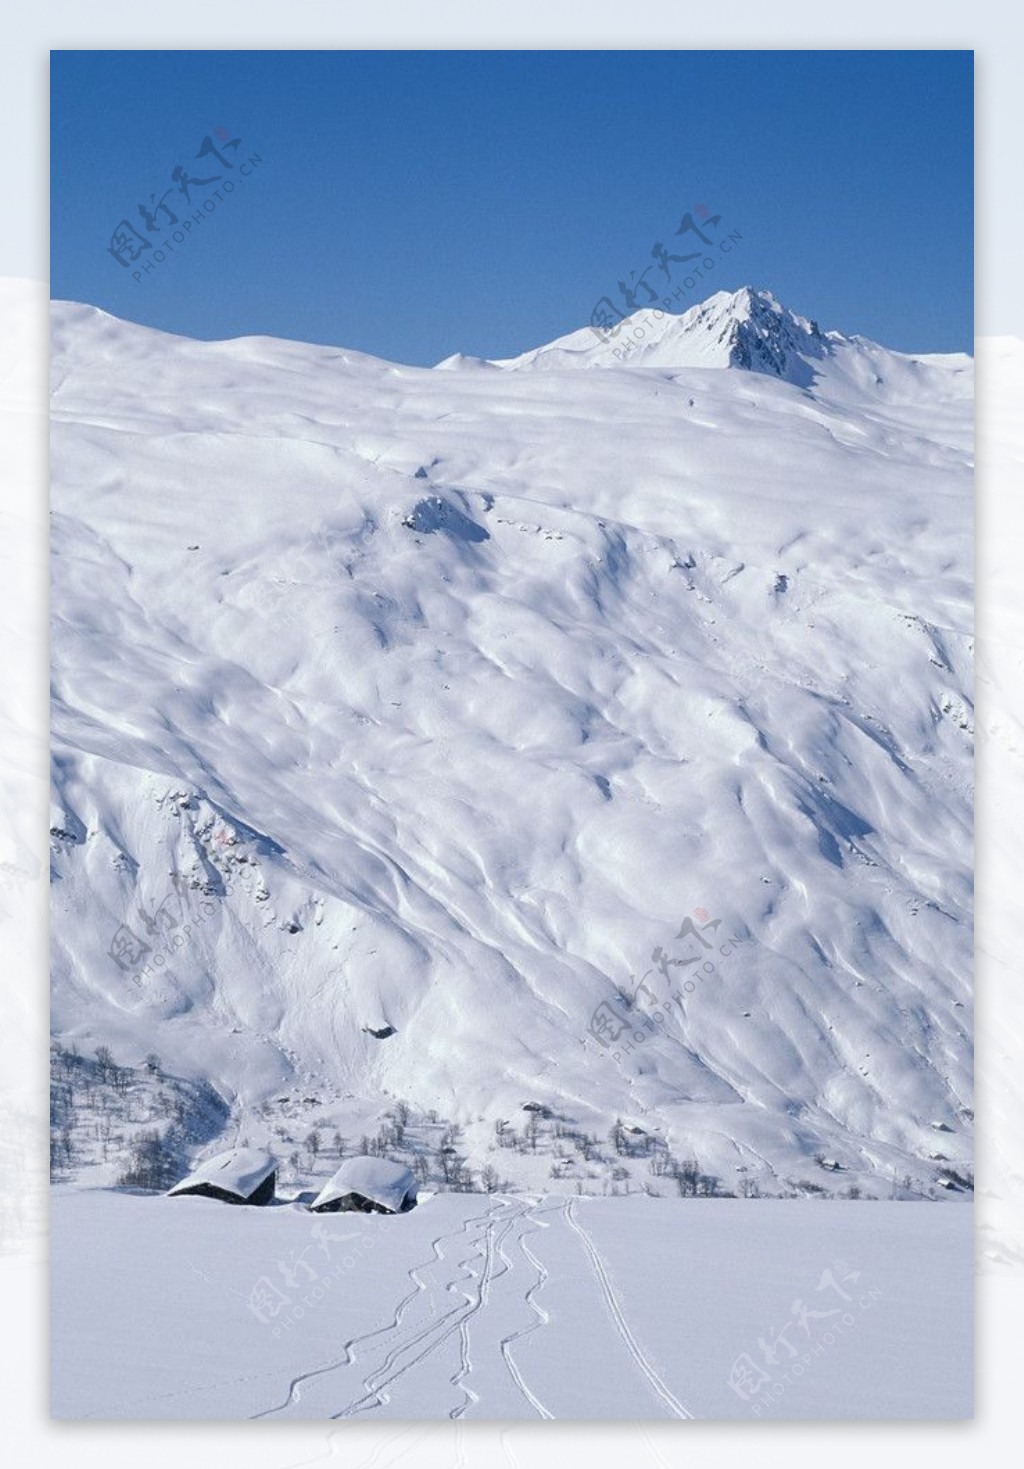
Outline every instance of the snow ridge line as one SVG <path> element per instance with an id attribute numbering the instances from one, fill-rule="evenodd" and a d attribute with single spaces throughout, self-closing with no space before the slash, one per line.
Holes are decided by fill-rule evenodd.
<path id="1" fill-rule="evenodd" d="M 603 1262 L 589 1236 L 577 1220 L 574 1213 L 575 1198 L 566 1207 L 566 1220 L 581 1239 L 615 1325 L 623 1341 L 639 1368 L 654 1390 L 678 1418 L 692 1419 L 694 1415 L 679 1402 L 639 1347 L 622 1313 Z"/>

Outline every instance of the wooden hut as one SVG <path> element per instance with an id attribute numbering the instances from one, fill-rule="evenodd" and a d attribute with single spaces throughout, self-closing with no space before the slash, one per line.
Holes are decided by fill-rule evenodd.
<path id="1" fill-rule="evenodd" d="M 199 1164 L 191 1174 L 168 1191 L 169 1196 L 191 1195 L 216 1199 L 230 1204 L 265 1205 L 273 1201 L 275 1194 L 277 1162 L 270 1154 L 254 1148 L 237 1148 L 222 1153 Z"/>
<path id="2" fill-rule="evenodd" d="M 394 1214 L 407 1211 L 416 1204 L 416 1185 L 412 1172 L 405 1166 L 386 1159 L 364 1156 L 358 1156 L 346 1160 L 321 1191 L 310 1207 L 313 1212 L 355 1211 Z"/>

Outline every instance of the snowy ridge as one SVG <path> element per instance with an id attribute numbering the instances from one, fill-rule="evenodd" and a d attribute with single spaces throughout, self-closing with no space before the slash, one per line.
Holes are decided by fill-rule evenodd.
<path id="1" fill-rule="evenodd" d="M 259 1113 L 268 1100 L 314 1092 L 348 1135 L 397 1096 L 461 1122 L 473 1165 L 485 1162 L 495 1122 L 538 1098 L 604 1136 L 617 1115 L 653 1131 L 727 1183 L 814 1178 L 821 1187 L 888 1195 L 895 1179 L 935 1193 L 941 1168 L 970 1166 L 971 412 L 969 359 L 911 358 L 827 332 L 755 296 L 674 317 L 626 371 L 576 372 L 570 338 L 496 369 L 414 370 L 355 353 L 259 338 L 205 344 L 150 331 L 66 302 L 53 307 L 54 1024 L 57 1035 L 108 1044 L 123 1063 L 156 1049 L 175 1073 L 212 1081 L 253 1146 L 271 1142 Z M 660 1002 L 706 951 L 675 940 L 684 920 L 719 923 L 717 968 L 628 1052 L 604 1046 L 590 1027 L 599 1005 L 637 1017 L 641 979 Z M 110 956 L 120 924 L 147 944 L 148 974 Z M 622 366 L 597 343 L 593 365 Z"/>
<path id="2" fill-rule="evenodd" d="M 719 292 L 678 316 L 652 307 L 639 309 L 608 334 L 586 327 L 515 358 L 482 364 L 477 359 L 449 358 L 440 367 L 488 365 L 508 369 L 602 368 L 624 366 L 671 370 L 685 368 L 740 369 L 777 378 L 825 397 L 924 402 L 949 398 L 969 399 L 973 391 L 973 363 L 967 355 L 950 354 L 915 357 L 891 351 L 864 338 L 834 331 L 822 332 L 817 323 L 785 308 L 770 292 L 746 287 L 734 292 Z"/>
<path id="3" fill-rule="evenodd" d="M 815 323 L 784 309 L 770 292 L 744 288 L 736 292 L 720 292 L 678 315 L 652 307 L 638 309 L 612 333 L 585 328 L 515 358 L 500 360 L 494 365 L 510 368 L 622 365 L 625 347 L 632 342 L 627 359 L 635 365 L 681 367 L 740 368 L 760 372 L 794 382 L 807 381 L 807 359 L 822 360 L 832 352 L 832 344 Z"/>

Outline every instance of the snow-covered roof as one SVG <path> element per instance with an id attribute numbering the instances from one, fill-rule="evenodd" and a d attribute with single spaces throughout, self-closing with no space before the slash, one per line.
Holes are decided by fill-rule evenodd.
<path id="1" fill-rule="evenodd" d="M 189 1190 L 199 1184 L 206 1183 L 244 1199 L 249 1197 L 277 1167 L 277 1162 L 269 1153 L 253 1148 L 239 1148 L 226 1151 L 202 1162 L 184 1179 L 167 1191 L 171 1195 Z"/>
<path id="2" fill-rule="evenodd" d="M 415 1190 L 414 1176 L 408 1168 L 390 1160 L 365 1156 L 347 1159 L 320 1192 L 310 1207 L 315 1209 L 354 1192 L 396 1212 L 400 1210 L 407 1195 Z"/>

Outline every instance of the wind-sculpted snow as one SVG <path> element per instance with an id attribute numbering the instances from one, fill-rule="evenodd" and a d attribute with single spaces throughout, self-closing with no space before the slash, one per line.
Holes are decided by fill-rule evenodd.
<path id="1" fill-rule="evenodd" d="M 252 1146 L 268 1141 L 255 1110 L 279 1093 L 316 1089 L 340 1118 L 373 1116 L 394 1095 L 463 1123 L 478 1166 L 494 1121 L 536 1098 L 604 1136 L 617 1115 L 660 1134 L 730 1188 L 811 1177 L 827 1189 L 935 1191 L 941 1164 L 969 1164 L 971 899 L 971 412 L 968 359 L 908 359 L 828 333 L 843 373 L 801 385 L 758 371 L 616 363 L 606 371 L 412 369 L 345 352 L 259 338 L 200 344 L 118 322 L 88 307 L 56 305 L 53 354 L 54 1022 L 58 1034 L 105 1043 L 126 1063 L 155 1048 L 173 1073 L 208 1077 L 230 1100 Z"/>

